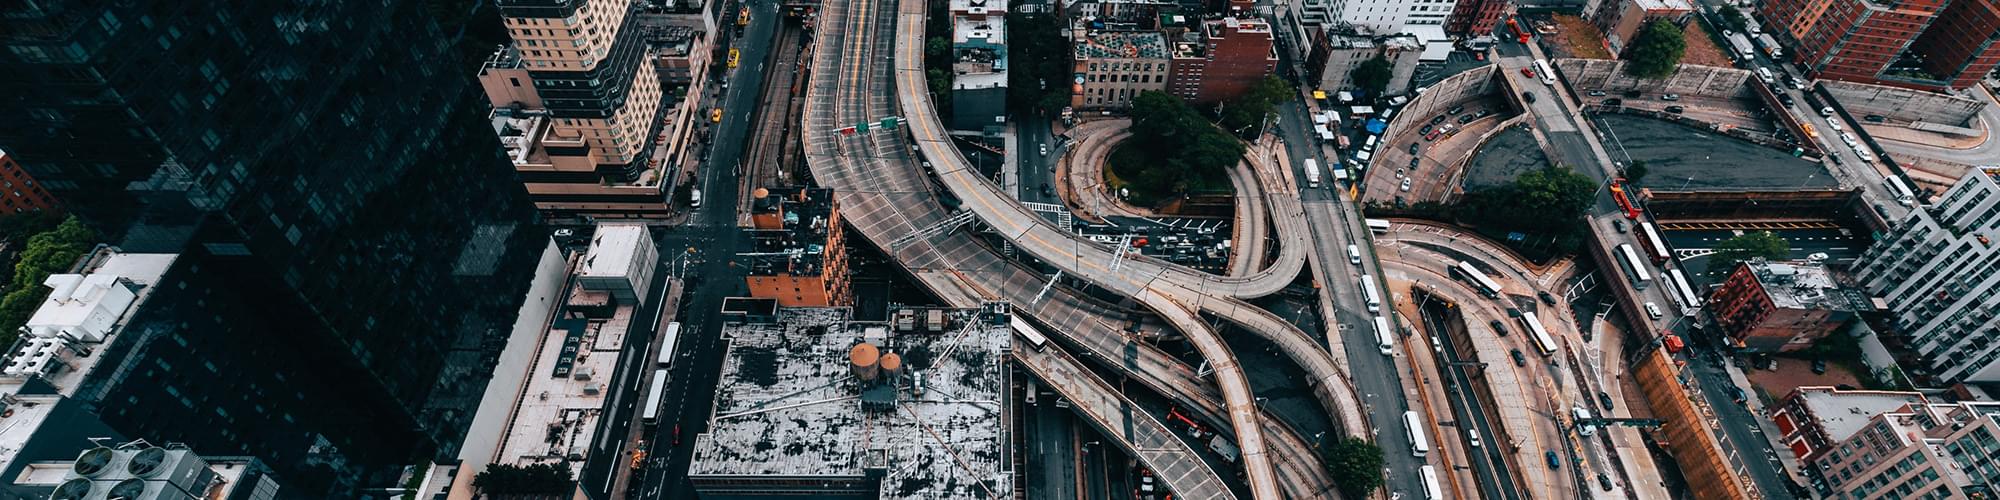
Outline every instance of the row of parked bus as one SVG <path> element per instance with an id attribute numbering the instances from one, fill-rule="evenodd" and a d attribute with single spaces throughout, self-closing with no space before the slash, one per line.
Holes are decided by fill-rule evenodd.
<path id="1" fill-rule="evenodd" d="M 670 372 L 674 360 L 683 324 L 676 322 L 671 322 L 662 330 L 659 342 L 660 347 L 654 373 L 645 406 L 642 407 L 642 423 L 649 426 L 657 423 L 664 401 L 665 391 L 671 381 Z"/>

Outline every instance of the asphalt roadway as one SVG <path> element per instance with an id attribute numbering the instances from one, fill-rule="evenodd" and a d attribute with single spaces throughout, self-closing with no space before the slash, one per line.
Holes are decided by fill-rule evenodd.
<path id="1" fill-rule="evenodd" d="M 714 130 L 712 152 L 698 175 L 704 203 L 683 226 L 670 227 L 660 240 L 662 260 L 659 273 L 674 272 L 688 279 L 679 321 L 683 323 L 680 354 L 670 374 L 671 384 L 663 398 L 667 405 L 648 441 L 653 447 L 641 480 L 633 482 L 632 498 L 696 498 L 690 482 L 685 481 L 695 436 L 705 431 L 722 362 L 720 308 L 723 297 L 748 295 L 742 266 L 736 265 L 733 257 L 748 245 L 745 233 L 736 225 L 737 167 L 746 150 L 748 130 L 754 124 L 764 75 L 760 68 L 764 65 L 779 22 L 778 3 L 771 0 L 745 0 L 754 13 L 742 36 L 734 41 L 743 67 L 722 73 L 722 77 L 732 83 L 724 95 L 722 108 L 731 110 Z"/>
<path id="2" fill-rule="evenodd" d="M 1539 148 L 1530 132 L 1513 127 L 1495 134 L 1472 158 L 1464 176 L 1464 183 L 1468 188 L 1497 186 L 1507 184 L 1520 175 L 1547 165 L 1549 160 L 1546 154 Z"/>

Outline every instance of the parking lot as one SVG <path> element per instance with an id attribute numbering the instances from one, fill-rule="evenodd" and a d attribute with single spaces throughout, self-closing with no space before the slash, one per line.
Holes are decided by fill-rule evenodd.
<path id="1" fill-rule="evenodd" d="M 1229 220 L 1222 218 L 1163 218 L 1159 219 L 1113 216 L 1106 219 L 1113 224 L 1102 225 L 1078 223 L 1077 230 L 1089 239 L 1109 245 L 1114 244 L 1127 234 L 1133 236 L 1132 244 L 1143 254 L 1208 272 L 1222 273 L 1226 268 L 1233 243 L 1229 241 L 1233 230 Z"/>
<path id="2" fill-rule="evenodd" d="M 1481 100 L 1454 107 L 1443 114 L 1431 117 L 1410 117 L 1425 120 L 1425 125 L 1400 136 L 1383 141 L 1377 145 L 1373 165 L 1366 175 L 1364 192 L 1369 200 L 1415 203 L 1423 201 L 1443 201 L 1455 191 L 1460 169 L 1472 155 L 1483 137 L 1505 120 L 1511 117 L 1503 103 L 1496 100 Z"/>
<path id="3" fill-rule="evenodd" d="M 1531 132 L 1516 126 L 1496 134 L 1469 162 L 1463 184 L 1469 189 L 1507 184 L 1523 173 L 1540 168 L 1549 164 L 1548 156 L 1540 149 Z"/>
<path id="4" fill-rule="evenodd" d="M 1638 91 L 1611 93 L 1596 91 L 1587 91 L 1581 98 L 1590 104 L 1613 105 L 1629 108 L 1673 113 L 1704 122 L 1768 134 L 1778 130 L 1767 107 L 1757 100 L 1746 96 L 1725 98 L 1721 97 L 1685 95 Z"/>
<path id="5" fill-rule="evenodd" d="M 1787 153 L 1734 138 L 1669 122 L 1630 115 L 1605 114 L 1591 116 L 1595 126 L 1605 135 L 1605 145 L 1613 160 L 1629 164 L 1633 160 L 1645 161 L 1649 170 L 1641 185 L 1657 190 L 1735 190 L 1835 188 L 1839 182 L 1822 164 L 1794 157 Z"/>

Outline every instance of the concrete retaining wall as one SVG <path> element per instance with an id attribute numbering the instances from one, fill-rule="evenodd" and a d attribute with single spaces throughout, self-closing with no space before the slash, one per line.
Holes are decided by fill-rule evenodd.
<path id="1" fill-rule="evenodd" d="M 1432 86 L 1423 94 L 1418 96 L 1398 111 L 1382 136 L 1385 140 L 1395 138 L 1426 123 L 1429 118 L 1454 106 L 1479 99 L 1495 91 L 1494 72 L 1498 66 L 1489 64 L 1450 76 Z"/>
<path id="2" fill-rule="evenodd" d="M 1572 89 L 1617 92 L 1636 90 L 1697 96 L 1728 98 L 1747 97 L 1753 76 L 1751 72 L 1739 69 L 1691 65 L 1681 65 L 1674 74 L 1662 79 L 1639 79 L 1623 73 L 1624 62 L 1615 60 L 1566 58 L 1554 60 L 1554 67 L 1565 77 Z"/>
<path id="3" fill-rule="evenodd" d="M 1893 121 L 1919 121 L 1970 128 L 1985 104 L 1975 99 L 1887 86 L 1835 81 L 1822 81 L 1823 89 L 1851 113 L 1859 115 L 1882 115 Z"/>

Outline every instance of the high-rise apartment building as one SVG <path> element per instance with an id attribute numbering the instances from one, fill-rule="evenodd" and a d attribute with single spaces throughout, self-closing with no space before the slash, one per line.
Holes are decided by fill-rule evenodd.
<path id="1" fill-rule="evenodd" d="M 1170 63 L 1171 72 L 1167 91 L 1194 104 L 1211 104 L 1236 99 L 1266 77 L 1274 74 L 1278 60 L 1274 47 L 1275 40 L 1270 25 L 1262 20 L 1227 17 L 1202 21 L 1197 32 L 1190 32 L 1192 40 L 1175 42 Z"/>
<path id="2" fill-rule="evenodd" d="M 589 216 L 603 218 L 656 218 L 668 216 L 669 190 L 680 158 L 656 155 L 654 138 L 670 126 L 685 127 L 690 113 L 675 114 L 684 120 L 663 123 L 662 84 L 637 14 L 643 2 L 624 0 L 502 0 L 498 2 L 506 30 L 514 43 L 498 51 L 479 72 L 479 80 L 497 114 L 496 121 L 511 119 L 517 122 L 495 130 L 506 139 L 516 169 L 536 206 L 557 216 Z M 680 151 L 662 147 L 657 152 Z"/>
<path id="3" fill-rule="evenodd" d="M 394 487 L 404 467 L 448 454 L 460 441 L 548 237 L 487 125 L 486 106 L 469 76 L 472 65 L 456 49 L 458 26 L 439 26 L 424 2 L 222 2 L 35 0 L 0 4 L 0 114 L 0 145 L 73 212 L 85 215 L 126 251 L 173 253 L 147 303 L 120 324 L 125 341 L 92 351 L 102 369 L 76 382 L 75 397 L 124 434 L 187 444 L 206 453 L 263 456 L 298 496 L 349 499 L 365 488 Z"/>
<path id="4" fill-rule="evenodd" d="M 1894 332 L 1883 332 L 1891 346 L 1899 344 L 1915 356 L 1922 366 L 1904 366 L 1916 372 L 1930 375 L 1940 382 L 1982 382 L 2000 380 L 2000 296 L 2000 226 L 2000 182 L 1995 181 L 2000 169 L 1974 169 L 1932 203 L 1910 213 L 1888 234 L 1869 247 L 1852 268 L 1858 284 L 1887 304 Z"/>
<path id="5" fill-rule="evenodd" d="M 1333 22 L 1344 23 L 1369 30 L 1377 34 L 1394 34 L 1410 32 L 1417 27 L 1432 26 L 1442 28 L 1455 9 L 1457 0 L 1338 0 L 1332 4 Z"/>
<path id="6" fill-rule="evenodd" d="M 2000 59 L 2000 44 L 1995 44 L 1996 29 L 2000 29 L 2000 4 L 1989 0 L 1773 0 L 1761 3 L 1757 12 L 1770 22 L 1765 30 L 1793 43 L 1793 59 L 1814 78 L 1875 83 L 1922 89 L 1965 88 L 1987 74 Z"/>

